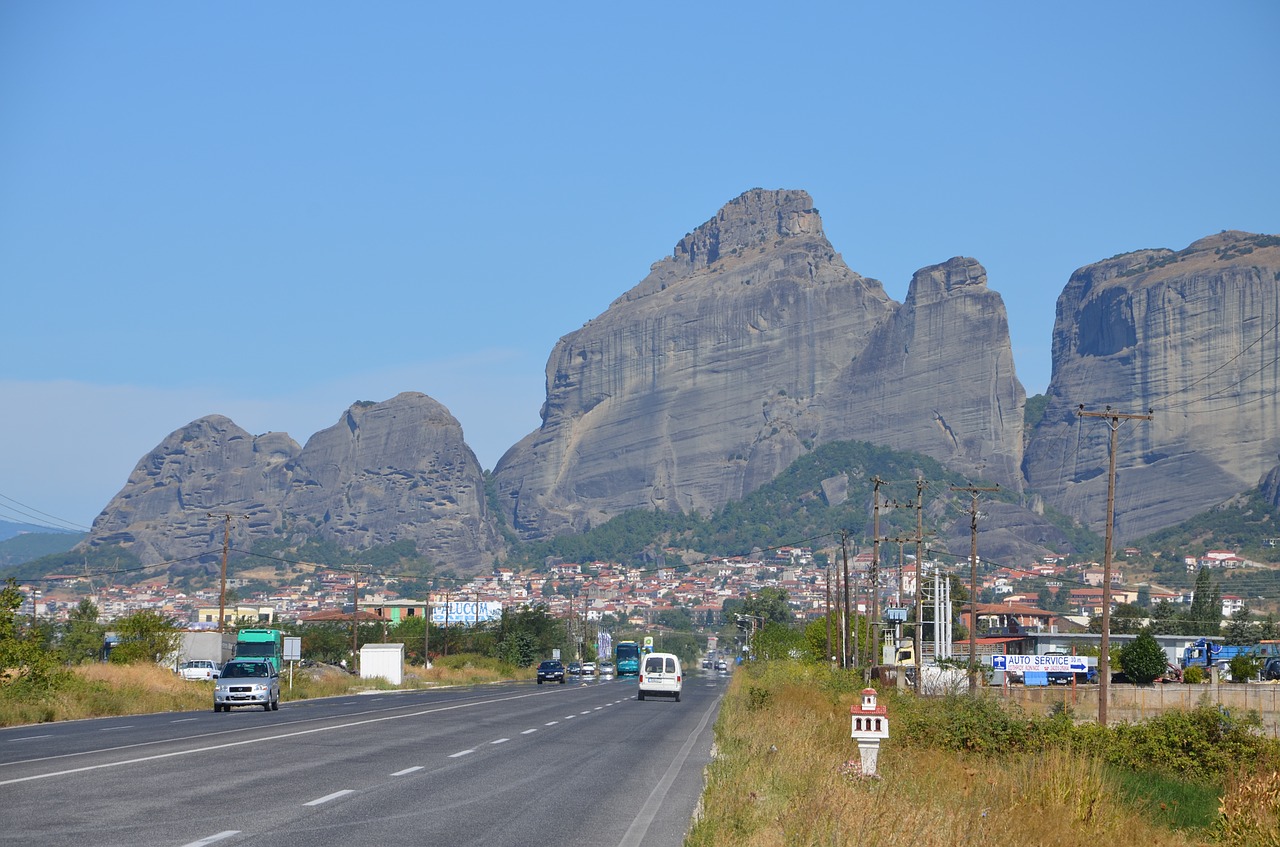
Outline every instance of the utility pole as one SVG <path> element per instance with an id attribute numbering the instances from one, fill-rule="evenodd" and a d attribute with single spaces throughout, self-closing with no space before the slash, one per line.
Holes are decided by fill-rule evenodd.
<path id="1" fill-rule="evenodd" d="M 914 691 L 917 696 L 921 695 L 922 667 L 922 628 L 923 624 L 922 609 L 922 591 L 923 567 L 922 544 L 923 540 L 922 499 L 925 482 L 923 478 L 917 478 L 917 492 L 916 511 L 917 517 L 916 550 L 915 608 L 916 624 L 913 634 L 913 649 L 916 665 L 916 673 L 914 683 Z"/>
<path id="2" fill-rule="evenodd" d="M 879 519 L 879 490 L 884 481 L 876 474 L 872 477 L 873 489 L 873 531 L 872 558 L 869 576 L 871 596 L 870 601 L 869 636 L 872 642 L 869 652 L 871 656 L 870 664 L 874 667 L 877 663 L 875 654 L 879 641 L 876 635 L 876 628 L 879 623 L 879 560 L 880 556 Z"/>
<path id="3" fill-rule="evenodd" d="M 1104 728 L 1107 724 L 1107 703 L 1109 696 L 1110 674 L 1109 670 L 1111 583 L 1117 442 L 1119 426 L 1123 420 L 1151 420 L 1153 416 L 1150 408 L 1146 414 L 1129 414 L 1114 412 L 1108 404 L 1104 412 L 1086 412 L 1082 403 L 1078 408 L 1078 417 L 1094 417 L 1106 419 L 1110 430 L 1108 493 L 1105 536 L 1102 617 L 1102 627 L 1098 667 L 1099 673 L 1099 687 L 1098 724 Z"/>
<path id="4" fill-rule="evenodd" d="M 850 658 L 847 639 L 845 634 L 850 631 L 852 620 L 850 616 L 849 577 L 847 540 L 848 532 L 841 529 L 841 540 L 843 564 L 843 596 L 844 622 L 842 626 L 842 668 L 848 669 L 850 665 Z"/>
<path id="5" fill-rule="evenodd" d="M 826 633 L 827 637 L 826 646 L 826 654 L 824 658 L 824 664 L 832 659 L 832 614 L 831 581 L 831 565 L 828 559 L 825 571 L 826 607 Z"/>
<path id="6" fill-rule="evenodd" d="M 978 589 L 977 572 L 977 543 L 978 497 L 980 492 L 993 492 L 999 490 L 999 486 L 981 487 L 971 486 L 951 486 L 951 491 L 967 491 L 971 497 L 970 515 L 971 519 L 970 589 L 969 656 L 969 693 L 976 696 L 978 688 L 977 676 L 976 643 Z"/>
<path id="7" fill-rule="evenodd" d="M 446 605 L 444 626 L 444 630 L 442 638 L 443 642 L 443 655 L 448 656 L 449 636 L 449 622 L 451 607 L 451 591 L 446 589 Z"/>
<path id="8" fill-rule="evenodd" d="M 232 518 L 241 518 L 245 516 L 228 514 L 218 515 L 207 513 L 208 518 L 224 518 L 224 538 L 221 561 L 221 576 L 218 632 L 222 634 L 225 630 L 226 585 L 230 527 Z"/>
<path id="9" fill-rule="evenodd" d="M 353 570 L 352 576 L 353 580 L 352 611 L 352 668 L 353 672 L 358 670 L 358 658 L 359 654 L 358 641 L 358 572 Z"/>

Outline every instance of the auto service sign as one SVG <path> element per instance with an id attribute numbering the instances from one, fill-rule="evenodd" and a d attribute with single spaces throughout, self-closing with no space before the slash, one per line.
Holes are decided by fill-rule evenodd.
<path id="1" fill-rule="evenodd" d="M 1088 669 L 1086 657 L 1065 655 L 1010 655 L 997 654 L 990 656 L 993 670 L 1019 673 L 1045 671 L 1080 673 L 1087 673 Z"/>

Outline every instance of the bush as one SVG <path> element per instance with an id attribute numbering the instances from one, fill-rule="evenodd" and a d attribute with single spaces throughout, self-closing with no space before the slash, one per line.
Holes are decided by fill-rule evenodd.
<path id="1" fill-rule="evenodd" d="M 1231 683 L 1245 683 L 1257 677 L 1261 669 L 1261 663 L 1256 656 L 1245 654 L 1234 656 L 1228 663 L 1228 667 L 1231 677 Z"/>
<path id="2" fill-rule="evenodd" d="M 1205 676 L 1203 667 L 1193 665 L 1188 667 L 1184 670 L 1183 679 L 1184 683 L 1189 684 L 1200 684 L 1204 682 Z"/>
<path id="3" fill-rule="evenodd" d="M 1168 662 L 1163 649 L 1151 634 L 1149 629 L 1144 629 L 1134 640 L 1123 647 L 1120 652 L 1120 663 L 1126 677 L 1132 682 L 1139 684 L 1149 684 L 1165 672 Z"/>

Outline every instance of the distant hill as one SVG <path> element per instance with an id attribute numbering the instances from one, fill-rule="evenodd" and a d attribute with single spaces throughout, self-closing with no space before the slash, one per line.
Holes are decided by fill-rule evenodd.
<path id="1" fill-rule="evenodd" d="M 47 555 L 67 552 L 85 538 L 85 534 L 56 529 L 43 526 L 0 521 L 0 569 L 22 564 Z"/>

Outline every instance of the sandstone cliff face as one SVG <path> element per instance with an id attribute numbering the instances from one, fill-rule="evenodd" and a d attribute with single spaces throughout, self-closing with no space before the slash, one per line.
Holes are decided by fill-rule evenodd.
<path id="1" fill-rule="evenodd" d="M 463 440 L 460 424 L 440 404 L 423 394 L 405 393 L 383 403 L 353 405 L 336 425 L 314 435 L 302 449 L 288 436 L 277 432 L 253 437 L 222 415 L 199 419 L 170 435 L 136 466 L 128 481 L 95 522 L 86 545 L 117 543 L 133 551 L 145 563 L 176 560 L 214 550 L 219 558 L 225 525 L 217 516 L 231 514 L 232 547 L 247 551 L 255 538 L 283 536 L 298 541 L 309 536 L 328 539 L 353 550 L 410 538 L 420 553 L 466 570 L 490 565 L 500 545 L 485 506 L 482 470 Z"/>
<path id="2" fill-rule="evenodd" d="M 145 564 L 180 560 L 222 547 L 224 522 L 209 513 L 245 516 L 233 522 L 233 538 L 239 542 L 270 531 L 279 521 L 279 502 L 290 483 L 289 463 L 301 452 L 297 443 L 285 433 L 272 433 L 254 437 L 224 416 L 212 415 L 193 422 L 169 435 L 137 464 L 125 485 L 95 520 L 85 545 L 118 544 L 132 551 Z"/>
<path id="3" fill-rule="evenodd" d="M 677 245 L 672 256 L 654 265 L 649 276 L 587 325 L 561 339 L 549 359 L 542 426 L 509 450 L 493 471 L 503 506 L 517 531 L 532 538 L 588 527 L 630 508 L 708 512 L 757 489 L 818 443 L 855 437 L 937 453 L 1016 485 L 1020 460 L 1022 391 L 1013 378 L 1003 306 L 985 287 L 985 274 L 969 259 L 931 269 L 914 284 L 907 317 L 877 282 L 852 272 L 828 242 L 810 196 L 803 192 L 756 190 L 741 195 Z M 942 436 L 934 419 L 917 428 L 930 434 L 928 446 L 893 440 L 898 421 L 884 416 L 909 410 L 893 388 L 905 378 L 919 403 L 929 370 L 962 359 L 941 391 L 933 384 L 927 408 L 951 430 Z M 983 358 L 977 378 L 960 378 L 959 368 Z M 963 333 L 981 325 L 981 347 Z M 920 351 L 931 357 L 918 366 L 905 360 Z"/>
<path id="4" fill-rule="evenodd" d="M 844 370 L 815 405 L 822 409 L 820 441 L 865 440 L 896 449 L 924 453 L 973 478 L 990 480 L 1017 491 L 1022 487 L 1024 389 L 1016 378 L 1005 309 L 1000 295 L 987 287 L 986 271 L 972 258 L 954 258 L 942 264 L 924 268 L 914 275 L 905 303 L 872 336 L 861 353 Z"/>
<path id="5" fill-rule="evenodd" d="M 1178 522 L 1255 485 L 1275 464 L 1280 447 L 1280 283 L 1280 237 L 1227 232 L 1197 241 L 1183 251 L 1145 250 L 1120 256 L 1076 270 L 1058 301 L 1053 343 L 1053 371 L 1046 413 L 1031 437 L 1024 466 L 1029 485 L 1042 492 L 1049 503 L 1100 530 L 1105 526 L 1110 432 L 1105 422 L 1075 415 L 1080 403 L 1089 411 L 1154 412 L 1151 422 L 1129 421 L 1120 426 L 1116 482 L 1116 539 L 1120 542 Z"/>
<path id="6" fill-rule="evenodd" d="M 423 394 L 403 393 L 385 403 L 352 405 L 337 424 L 310 437 L 294 465 L 291 489 L 283 504 L 287 513 L 307 519 L 321 535 L 351 549 L 409 539 L 415 541 L 420 553 L 466 569 L 491 564 L 500 542 L 487 513 L 482 469 L 470 448 L 465 443 L 460 425 L 444 406 Z"/>

